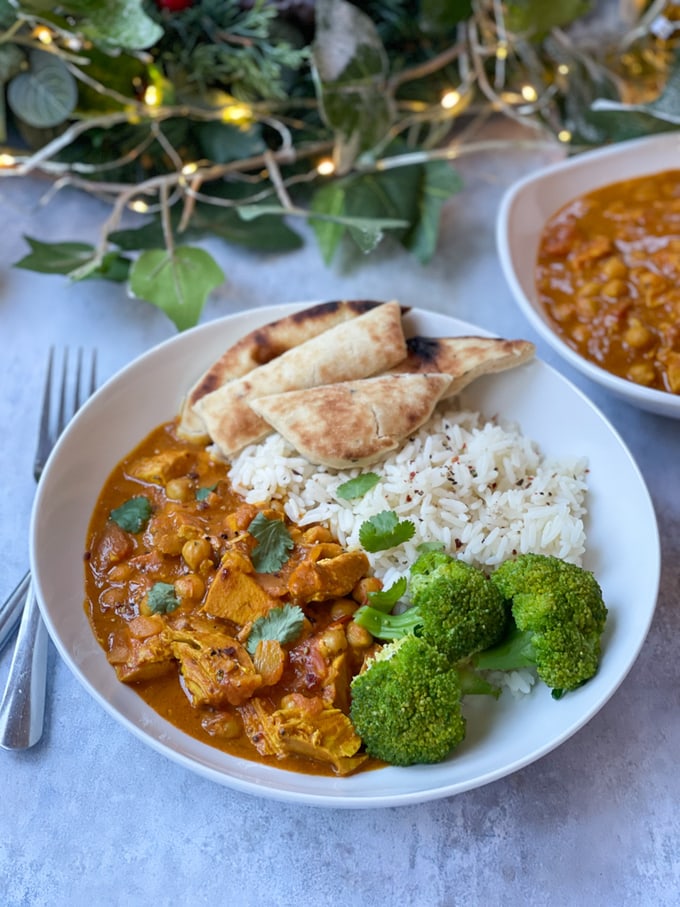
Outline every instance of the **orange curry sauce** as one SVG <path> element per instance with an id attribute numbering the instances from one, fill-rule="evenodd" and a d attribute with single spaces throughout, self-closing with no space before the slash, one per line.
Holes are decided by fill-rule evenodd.
<path id="1" fill-rule="evenodd" d="M 86 611 L 95 634 L 120 681 L 127 683 L 159 714 L 190 735 L 236 756 L 315 774 L 345 774 L 379 764 L 365 756 L 349 719 L 349 684 L 375 646 L 371 636 L 351 620 L 354 612 L 381 583 L 368 575 L 368 562 L 364 552 L 343 550 L 323 526 L 298 527 L 285 520 L 280 504 L 248 505 L 229 487 L 226 465 L 213 460 L 205 448 L 177 438 L 174 422 L 158 427 L 114 469 L 99 497 L 89 527 L 85 559 Z M 255 572 L 251 557 L 257 540 L 246 530 L 260 511 L 270 519 L 283 521 L 294 544 L 287 561 L 275 572 Z M 247 638 L 255 620 L 286 604 L 298 605 L 305 614 L 300 634 L 291 642 L 263 641 L 251 655 Z M 125 530 L 110 515 L 132 498 L 146 498 L 151 506 L 143 526 Z M 151 608 L 149 594 L 156 585 L 165 595 Z"/>
<path id="2" fill-rule="evenodd" d="M 680 394 L 680 170 L 672 170 L 608 185 L 571 201 L 546 223 L 541 237 L 536 269 L 536 284 L 540 301 L 561 338 L 584 357 L 617 376 L 654 389 Z"/>

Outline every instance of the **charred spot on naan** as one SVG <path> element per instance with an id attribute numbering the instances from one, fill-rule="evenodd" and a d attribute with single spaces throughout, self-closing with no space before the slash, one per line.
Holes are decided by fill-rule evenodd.
<path id="1" fill-rule="evenodd" d="M 407 357 L 390 370 L 392 374 L 437 372 L 449 375 L 452 380 L 443 396 L 443 400 L 458 393 L 461 389 L 481 375 L 500 372 L 517 366 L 533 358 L 536 346 L 529 341 L 519 339 L 489 338 L 478 336 L 465 336 L 446 338 L 418 336 L 407 338 Z"/>

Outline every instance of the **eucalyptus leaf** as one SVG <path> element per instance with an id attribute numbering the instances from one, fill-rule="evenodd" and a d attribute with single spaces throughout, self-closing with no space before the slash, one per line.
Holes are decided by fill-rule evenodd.
<path id="1" fill-rule="evenodd" d="M 650 102 L 636 105 L 624 103 L 604 98 L 598 98 L 592 103 L 591 114 L 595 122 L 611 141 L 620 141 L 644 135 L 675 130 L 680 127 L 680 61 L 676 61 L 666 81 L 665 86 L 659 97 Z"/>
<path id="2" fill-rule="evenodd" d="M 344 175 L 357 158 L 384 140 L 395 117 L 394 100 L 387 84 L 389 70 L 388 57 L 378 32 L 371 19 L 354 5 L 343 0 L 317 0 L 315 13 L 316 21 L 315 37 L 312 46 L 312 71 L 323 120 L 335 134 L 334 158 L 337 172 Z"/>
<path id="3" fill-rule="evenodd" d="M 180 245 L 173 250 L 159 249 L 143 251 L 131 268 L 129 286 L 133 295 L 149 302 L 164 311 L 180 332 L 197 324 L 208 294 L 225 280 L 225 275 L 210 254 L 201 248 Z"/>
<path id="4" fill-rule="evenodd" d="M 33 50 L 29 57 L 29 70 L 15 75 L 9 83 L 7 91 L 7 101 L 10 108 L 16 116 L 33 127 L 45 128 L 55 126 L 64 122 L 74 110 L 77 102 L 78 92 L 76 80 L 65 65 L 57 56 L 41 51 Z"/>

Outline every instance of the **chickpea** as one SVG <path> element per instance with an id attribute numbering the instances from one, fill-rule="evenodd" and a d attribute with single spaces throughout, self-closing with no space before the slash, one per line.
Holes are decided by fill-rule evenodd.
<path id="1" fill-rule="evenodd" d="M 599 295 L 601 289 L 601 285 L 596 281 L 587 281 L 579 288 L 579 296 L 588 297 Z"/>
<path id="2" fill-rule="evenodd" d="M 125 582 L 132 576 L 133 570 L 132 566 L 128 563 L 121 563 L 113 566 L 108 570 L 107 576 L 110 581 L 115 583 L 120 582 Z"/>
<path id="3" fill-rule="evenodd" d="M 195 571 L 199 569 L 203 561 L 210 558 L 212 553 L 212 549 L 208 540 L 204 538 L 191 539 L 185 542 L 182 548 L 182 556 L 185 562 L 190 569 Z"/>
<path id="4" fill-rule="evenodd" d="M 174 589 L 176 595 L 180 601 L 191 600 L 196 601 L 201 599 L 205 592 L 205 584 L 202 578 L 195 573 L 191 573 L 180 577 L 174 582 Z"/>
<path id="5" fill-rule="evenodd" d="M 194 492 L 192 480 L 185 476 L 171 479 L 167 483 L 165 489 L 167 497 L 173 500 L 185 502 L 189 500 L 194 496 Z"/>
<path id="6" fill-rule="evenodd" d="M 103 591 L 98 599 L 102 610 L 108 610 L 124 603 L 127 599 L 127 593 L 123 587 L 110 587 Z"/>
<path id="7" fill-rule="evenodd" d="M 343 651 L 347 648 L 347 639 L 344 630 L 340 627 L 329 626 L 324 633 L 319 643 L 319 650 L 325 655 L 336 655 Z"/>
<path id="8" fill-rule="evenodd" d="M 367 648 L 373 644 L 373 638 L 371 634 L 367 629 L 352 621 L 347 625 L 346 632 L 346 636 L 348 644 L 355 649 Z"/>
<path id="9" fill-rule="evenodd" d="M 623 260 L 617 257 L 611 257 L 604 262 L 602 266 L 602 272 L 605 277 L 611 279 L 619 278 L 622 279 L 628 276 L 628 269 Z"/>
<path id="10" fill-rule="evenodd" d="M 654 334 L 640 322 L 636 320 L 625 330 L 623 337 L 624 342 L 629 346 L 635 349 L 642 350 L 647 349 L 654 344 Z"/>
<path id="11" fill-rule="evenodd" d="M 553 306 L 552 311 L 552 315 L 555 320 L 559 322 L 566 322 L 570 320 L 573 314 L 573 308 L 571 303 L 564 303 Z"/>
<path id="12" fill-rule="evenodd" d="M 636 383 L 648 386 L 654 383 L 656 375 L 654 367 L 651 362 L 639 362 L 631 365 L 628 371 L 627 377 Z"/>
<path id="13" fill-rule="evenodd" d="M 579 315 L 587 318 L 591 318 L 598 312 L 598 304 L 596 300 L 591 297 L 584 297 L 580 295 L 576 298 L 576 309 Z"/>
<path id="14" fill-rule="evenodd" d="M 333 602 L 330 611 L 331 619 L 337 620 L 354 614 L 358 607 L 357 602 L 347 598 L 340 598 Z"/>
<path id="15" fill-rule="evenodd" d="M 368 593 L 382 590 L 383 586 L 382 581 L 376 577 L 365 577 L 356 584 L 352 591 L 352 598 L 360 605 L 365 605 L 369 603 Z"/>
<path id="16" fill-rule="evenodd" d="M 614 298 L 619 298 L 625 294 L 627 290 L 627 285 L 625 281 L 618 278 L 607 281 L 607 282 L 602 289 L 603 295 Z"/>

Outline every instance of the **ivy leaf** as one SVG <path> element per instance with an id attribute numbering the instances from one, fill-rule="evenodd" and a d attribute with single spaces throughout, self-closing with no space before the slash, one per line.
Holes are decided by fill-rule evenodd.
<path id="1" fill-rule="evenodd" d="M 436 251 L 442 207 L 448 199 L 462 188 L 462 181 L 458 173 L 446 161 L 433 161 L 420 166 L 420 181 L 417 205 L 417 212 L 412 228 L 401 237 L 401 243 L 407 249 L 423 264 L 429 262 Z"/>
<path id="2" fill-rule="evenodd" d="M 144 251 L 131 267 L 129 281 L 130 290 L 134 296 L 146 300 L 164 311 L 180 331 L 193 327 L 198 321 L 207 297 L 212 290 L 224 281 L 226 275 L 208 252 L 200 248 L 179 245 L 172 251 L 161 249 Z"/>
<path id="3" fill-rule="evenodd" d="M 24 52 L 16 45 L 11 44 L 2 44 L 0 47 L 0 82 L 6 82 L 20 71 L 26 59 Z M 0 1 L 0 22 L 2 15 L 2 4 Z"/>
<path id="4" fill-rule="evenodd" d="M 362 497 L 380 481 L 380 476 L 373 472 L 367 472 L 359 475 L 345 482 L 338 486 L 335 493 L 337 498 L 344 500 L 350 500 Z"/>
<path id="5" fill-rule="evenodd" d="M 14 76 L 9 83 L 7 90 L 7 103 L 14 114 L 30 126 L 44 128 L 55 126 L 64 122 L 75 109 L 78 96 L 76 80 L 63 62 L 55 55 L 34 49 L 29 56 L 29 69 Z"/>
<path id="6" fill-rule="evenodd" d="M 450 34 L 454 27 L 459 23 L 470 18 L 472 14 L 472 0 L 421 0 L 419 14 L 419 24 L 424 33 L 430 35 L 444 37 Z"/>
<path id="7" fill-rule="evenodd" d="M 415 533 L 415 526 L 411 520 L 400 521 L 396 513 L 392 511 L 384 511 L 363 522 L 359 531 L 359 541 L 366 551 L 373 553 L 395 547 L 413 537 Z"/>
<path id="8" fill-rule="evenodd" d="M 66 275 L 74 279 L 93 278 L 103 278 L 121 283 L 127 279 L 131 263 L 129 259 L 116 252 L 107 253 L 99 264 L 88 269 L 88 264 L 94 261 L 95 249 L 91 244 L 76 242 L 65 242 L 47 243 L 25 236 L 24 238 L 31 248 L 31 252 L 14 264 L 15 267 L 45 274 L 59 274 Z"/>
<path id="9" fill-rule="evenodd" d="M 549 4 L 542 0 L 511 0 L 507 5 L 505 22 L 509 32 L 519 33 L 528 32 L 534 39 L 538 40 L 553 28 L 564 27 L 589 11 L 592 7 L 592 0 L 553 0 Z"/>
<path id="10" fill-rule="evenodd" d="M 334 158 L 337 172 L 342 174 L 348 171 L 358 156 L 372 149 L 385 138 L 395 117 L 394 100 L 387 86 L 389 68 L 388 57 L 377 30 L 371 19 L 354 5 L 344 0 L 317 0 L 315 7 L 315 36 L 312 46 L 312 70 L 322 118 L 335 134 Z"/>
<path id="11" fill-rule="evenodd" d="M 79 28 L 85 36 L 91 39 L 94 43 L 132 50 L 141 50 L 150 47 L 163 37 L 163 29 L 143 10 L 143 0 L 68 0 L 58 5 L 63 14 L 83 18 Z"/>
<path id="12" fill-rule="evenodd" d="M 246 644 L 246 648 L 250 655 L 254 656 L 260 641 L 271 640 L 276 640 L 282 644 L 295 641 L 303 630 L 305 615 L 300 607 L 287 604 L 280 607 L 276 607 L 270 610 L 268 614 L 255 620 L 253 624 Z"/>
<path id="13" fill-rule="evenodd" d="M 257 544 L 252 553 L 252 563 L 258 573 L 274 573 L 287 561 L 294 544 L 289 532 L 282 520 L 276 519 L 270 519 L 260 512 L 251 522 L 248 527 L 248 532 L 257 540 Z"/>

